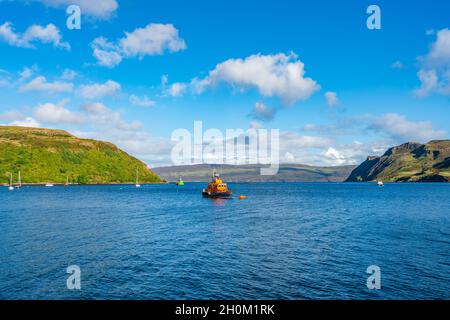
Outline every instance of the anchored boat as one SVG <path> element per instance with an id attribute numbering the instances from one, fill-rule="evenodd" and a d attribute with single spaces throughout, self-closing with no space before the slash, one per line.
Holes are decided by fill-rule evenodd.
<path id="1" fill-rule="evenodd" d="M 176 185 L 179 186 L 184 186 L 185 183 L 184 182 L 180 176 L 177 182 L 176 180 Z"/>
<path id="2" fill-rule="evenodd" d="M 8 189 L 9 190 L 11 191 L 14 190 L 13 183 L 13 177 L 11 172 L 10 175 L 10 183 Z"/>
<path id="3" fill-rule="evenodd" d="M 136 188 L 140 188 L 141 186 L 139 183 L 139 174 L 137 168 L 136 171 L 136 179 L 135 186 Z"/>
<path id="4" fill-rule="evenodd" d="M 227 184 L 223 182 L 219 175 L 215 171 L 212 178 L 212 182 L 209 183 L 207 188 L 203 190 L 202 194 L 204 197 L 215 198 L 231 198 L 232 192 L 232 191 L 228 189 Z"/>

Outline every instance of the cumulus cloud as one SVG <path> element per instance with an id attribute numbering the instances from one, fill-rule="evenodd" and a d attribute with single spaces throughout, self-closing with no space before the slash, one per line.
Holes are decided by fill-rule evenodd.
<path id="1" fill-rule="evenodd" d="M 450 95 L 450 30 L 446 28 L 437 32 L 437 36 L 435 42 L 431 44 L 429 52 L 424 57 L 420 57 L 421 64 L 421 68 L 418 72 L 417 75 L 421 83 L 420 88 L 416 89 L 414 92 L 417 96 L 422 97 L 426 96 L 432 93 L 440 94 L 445 96 Z"/>
<path id="2" fill-rule="evenodd" d="M 420 88 L 416 89 L 414 92 L 416 96 L 420 97 L 424 97 L 428 95 L 438 87 L 439 81 L 437 73 L 435 69 L 426 70 L 422 69 L 417 74 L 418 77 L 421 83 L 421 84 Z"/>
<path id="3" fill-rule="evenodd" d="M 29 82 L 21 86 L 19 89 L 20 92 L 33 91 L 42 91 L 50 93 L 61 92 L 69 92 L 73 90 L 73 84 L 68 82 L 63 82 L 59 81 L 49 82 L 47 80 L 44 76 L 38 76 Z"/>
<path id="4" fill-rule="evenodd" d="M 349 143 L 336 143 L 319 153 L 319 162 L 323 165 L 329 165 L 333 166 L 340 165 L 357 165 L 366 159 L 368 155 L 380 155 L 384 153 L 386 149 L 393 146 L 385 141 L 368 141 L 363 143 L 358 141 L 354 141 Z"/>
<path id="5" fill-rule="evenodd" d="M 325 153 L 324 152 L 324 156 L 330 160 L 331 160 L 332 163 L 338 165 L 342 165 L 347 163 L 347 161 L 346 157 L 333 147 L 329 147 Z"/>
<path id="6" fill-rule="evenodd" d="M 318 136 L 303 135 L 296 132 L 287 131 L 280 134 L 280 155 L 284 155 L 280 160 L 285 162 L 324 166 L 349 165 L 353 165 L 361 162 L 369 155 L 382 153 L 389 144 L 373 142 L 360 143 L 356 141 L 349 143 L 341 143 L 333 138 L 329 138 Z"/>
<path id="7" fill-rule="evenodd" d="M 185 83 L 181 83 L 177 82 L 179 83 L 174 83 L 167 87 L 164 92 L 167 95 L 174 97 L 178 97 L 183 95 L 187 89 L 188 87 Z"/>
<path id="8" fill-rule="evenodd" d="M 133 94 L 129 96 L 129 101 L 134 105 L 142 107 L 151 107 L 155 106 L 156 102 L 150 99 L 146 96 L 144 96 L 141 98 Z"/>
<path id="9" fill-rule="evenodd" d="M 43 3 L 48 6 L 55 7 L 60 7 L 66 9 L 70 5 L 76 5 L 80 6 L 82 14 L 84 14 L 100 19 L 107 19 L 117 10 L 119 6 L 117 0 L 98 0 L 94 1 L 90 0 L 35 0 Z"/>
<path id="10" fill-rule="evenodd" d="M 158 24 L 152 23 L 143 28 L 138 28 L 131 32 L 125 32 L 125 36 L 114 43 L 109 41 L 105 38 L 101 37 L 95 39 L 91 44 L 93 51 L 93 55 L 97 60 L 98 65 L 109 67 L 113 67 L 117 65 L 125 58 L 129 58 L 136 57 L 140 59 L 146 56 L 161 55 L 165 52 L 173 53 L 186 49 L 185 41 L 179 36 L 179 31 L 171 24 Z"/>
<path id="11" fill-rule="evenodd" d="M 57 104 L 49 103 L 45 103 L 37 106 L 34 111 L 34 118 L 44 123 L 53 124 L 78 124 L 83 123 L 86 121 L 85 117 L 81 114 L 74 112 L 70 110 L 65 107 L 66 101 L 63 101 Z"/>
<path id="12" fill-rule="evenodd" d="M 109 127 L 113 127 L 120 130 L 125 131 L 134 131 L 142 129 L 143 127 L 142 123 L 138 121 L 127 122 L 123 120 L 120 113 L 109 108 L 102 103 L 96 102 L 82 105 L 81 108 L 84 113 L 88 123 L 95 125 L 104 125 Z"/>
<path id="13" fill-rule="evenodd" d="M 103 37 L 95 38 L 91 45 L 93 51 L 93 55 L 96 59 L 98 65 L 107 67 L 111 68 L 119 64 L 122 60 L 122 55 L 115 50 L 117 50 L 116 46 Z"/>
<path id="14" fill-rule="evenodd" d="M 79 88 L 79 92 L 81 96 L 87 99 L 91 99 L 93 100 L 102 98 L 106 96 L 112 96 L 118 93 L 121 88 L 120 84 L 111 80 L 109 80 L 102 84 L 96 84 L 98 83 L 87 85 L 81 85 Z"/>
<path id="15" fill-rule="evenodd" d="M 338 93 L 329 91 L 325 93 L 324 96 L 326 100 L 327 105 L 330 107 L 332 107 L 338 105 L 339 101 L 338 96 L 337 98 L 337 94 Z"/>
<path id="16" fill-rule="evenodd" d="M 287 151 L 293 152 L 293 150 L 300 148 L 322 148 L 330 146 L 332 144 L 332 140 L 328 138 L 324 137 L 314 136 L 302 135 L 296 132 L 289 131 L 285 131 L 280 133 L 280 149 L 283 148 Z"/>
<path id="17" fill-rule="evenodd" d="M 409 141 L 428 142 L 429 140 L 445 138 L 446 132 L 442 130 L 436 130 L 431 122 L 427 121 L 422 121 L 414 122 L 409 120 L 404 116 L 394 113 L 388 113 L 372 121 L 368 128 L 388 135 L 394 142 L 403 143 Z"/>
<path id="18" fill-rule="evenodd" d="M 11 22 L 6 22 L 0 26 L 0 40 L 4 41 L 10 45 L 19 47 L 28 48 L 35 48 L 34 42 L 39 42 L 49 44 L 51 44 L 55 47 L 70 50 L 70 46 L 69 43 L 62 41 L 62 37 L 58 28 L 53 24 L 49 24 L 45 27 L 40 25 L 33 25 L 27 28 L 23 34 L 17 33 L 14 30 Z"/>
<path id="19" fill-rule="evenodd" d="M 276 113 L 276 109 L 271 107 L 269 107 L 262 103 L 258 102 L 257 102 L 249 115 L 255 119 L 265 121 L 270 121 L 274 118 Z"/>
<path id="20" fill-rule="evenodd" d="M 256 89 L 262 96 L 269 97 L 279 97 L 285 105 L 290 105 L 298 101 L 307 99 L 320 88 L 316 81 L 305 76 L 304 64 L 300 61 L 296 55 L 292 53 L 288 55 L 281 53 L 273 55 L 264 55 L 260 54 L 252 55 L 243 59 L 230 59 L 217 65 L 214 69 L 210 71 L 207 77 L 201 79 L 195 78 L 191 83 L 194 92 L 201 93 L 207 88 L 223 82 L 228 84 L 235 88 L 243 90 L 248 89 Z"/>
<path id="21" fill-rule="evenodd" d="M 141 58 L 147 55 L 160 55 L 164 53 L 164 51 L 175 52 L 186 49 L 185 41 L 179 37 L 179 31 L 171 24 L 154 24 L 152 23 L 143 28 L 138 28 L 131 32 L 125 32 L 125 37 L 119 40 L 119 45 L 123 54 L 127 57 L 133 57 L 137 56 Z"/>
<path id="22" fill-rule="evenodd" d="M 31 117 L 27 117 L 25 118 L 20 120 L 16 120 L 10 123 L 9 125 L 15 126 L 30 127 L 40 127 L 40 123 L 36 120 Z"/>

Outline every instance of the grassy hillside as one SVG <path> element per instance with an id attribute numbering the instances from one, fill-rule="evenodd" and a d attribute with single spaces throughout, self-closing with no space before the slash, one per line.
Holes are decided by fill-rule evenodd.
<path id="1" fill-rule="evenodd" d="M 0 126 L 0 183 L 7 183 L 12 172 L 16 181 L 20 169 L 23 183 L 65 183 L 68 176 L 70 183 L 88 184 L 101 183 L 129 183 L 135 181 L 136 170 L 138 170 L 140 183 L 155 183 L 160 182 L 160 178 L 155 174 L 142 162 L 126 153 L 110 143 L 87 139 L 81 139 L 74 136 L 65 131 L 45 129 L 5 126 Z"/>
<path id="2" fill-rule="evenodd" d="M 382 157 L 370 157 L 352 172 L 347 181 L 373 181 L 378 180 L 392 182 L 408 181 L 411 182 L 445 182 L 450 181 L 450 140 L 435 140 L 426 144 L 414 143 L 407 143 L 391 148 Z"/>
<path id="3" fill-rule="evenodd" d="M 175 181 L 181 176 L 184 181 L 209 181 L 215 167 L 227 182 L 309 182 L 343 181 L 356 166 L 324 167 L 319 167 L 296 164 L 280 164 L 278 175 L 268 176 L 264 176 L 260 175 L 260 171 L 261 165 L 214 165 L 203 164 L 199 165 L 177 166 L 153 168 L 154 171 L 167 181 Z"/>

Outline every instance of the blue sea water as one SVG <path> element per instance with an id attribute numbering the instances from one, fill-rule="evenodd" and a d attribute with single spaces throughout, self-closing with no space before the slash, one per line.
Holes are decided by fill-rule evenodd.
<path id="1" fill-rule="evenodd" d="M 450 299 L 450 184 L 387 184 L 381 188 L 369 183 L 267 183 L 230 185 L 236 193 L 249 196 L 244 200 L 213 200 L 200 197 L 203 184 L 187 183 L 183 188 L 172 185 L 116 186 L 24 187 L 20 190 L 10 191 L 0 188 L 0 299 L 340 299 Z M 81 290 L 68 290 L 66 267 L 77 264 L 81 270 Z M 381 290 L 368 290 L 366 268 L 375 264 L 381 268 Z"/>

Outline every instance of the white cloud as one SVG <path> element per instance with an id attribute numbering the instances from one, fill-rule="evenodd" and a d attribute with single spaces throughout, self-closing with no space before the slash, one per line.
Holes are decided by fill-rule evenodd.
<path id="1" fill-rule="evenodd" d="M 79 88 L 79 92 L 81 96 L 87 99 L 93 99 L 93 100 L 102 98 L 106 96 L 112 96 L 118 93 L 121 88 L 120 84 L 111 80 L 109 80 L 102 84 L 81 85 Z"/>
<path id="2" fill-rule="evenodd" d="M 331 160 L 334 164 L 339 165 L 341 165 L 346 164 L 347 160 L 346 157 L 334 148 L 331 147 L 327 149 L 327 150 L 324 154 L 324 156 Z"/>
<path id="3" fill-rule="evenodd" d="M 70 5 L 76 5 L 80 6 L 82 14 L 85 14 L 96 18 L 103 19 L 107 19 L 117 10 L 119 6 L 117 0 L 94 0 L 96 1 L 88 0 L 38 0 L 46 5 L 54 7 L 61 7 L 65 9 Z"/>
<path id="4" fill-rule="evenodd" d="M 48 82 L 44 76 L 38 76 L 32 80 L 28 83 L 23 85 L 18 90 L 22 92 L 31 91 L 44 91 L 49 93 L 60 92 L 69 92 L 73 90 L 73 84 L 68 82 L 62 82 L 58 81 L 52 82 Z"/>
<path id="5" fill-rule="evenodd" d="M 336 106 L 339 102 L 339 100 L 337 96 L 337 94 L 338 93 L 329 91 L 324 94 L 326 101 L 327 105 L 330 107 Z"/>
<path id="6" fill-rule="evenodd" d="M 19 74 L 19 82 L 23 81 L 29 78 L 34 75 L 38 68 L 36 65 L 31 66 L 33 67 L 29 67 L 25 66 Z"/>
<path id="7" fill-rule="evenodd" d="M 91 45 L 93 51 L 93 55 L 97 60 L 98 65 L 107 67 L 111 68 L 119 64 L 122 60 L 122 56 L 117 52 L 116 53 L 116 48 L 114 44 L 110 43 L 108 40 L 103 37 L 95 38 Z"/>
<path id="8" fill-rule="evenodd" d="M 141 59 L 146 56 L 161 55 L 167 51 L 172 53 L 186 49 L 185 41 L 179 37 L 179 31 L 171 24 L 156 24 L 152 23 L 143 28 L 138 28 L 131 32 L 125 32 L 125 36 L 114 43 L 110 42 L 105 38 L 101 37 L 94 39 L 91 45 L 93 49 L 93 55 L 97 60 L 98 65 L 109 67 L 113 67 L 117 65 L 125 58 L 137 57 Z"/>
<path id="9" fill-rule="evenodd" d="M 97 103 L 90 103 L 82 105 L 81 108 L 88 113 L 93 114 L 103 114 L 107 112 L 108 112 L 108 108 L 102 103 L 101 103 L 95 102 Z"/>
<path id="10" fill-rule="evenodd" d="M 415 95 L 419 97 L 424 97 L 426 96 L 438 86 L 439 80 L 437 75 L 436 70 L 432 69 L 430 70 L 421 70 L 417 73 L 418 77 L 421 82 L 421 84 L 420 88 L 416 89 L 414 92 Z"/>
<path id="11" fill-rule="evenodd" d="M 399 60 L 395 61 L 395 62 L 391 64 L 391 68 L 396 69 L 403 69 L 404 67 L 403 63 L 400 61 Z"/>
<path id="12" fill-rule="evenodd" d="M 152 23 L 143 28 L 138 28 L 131 32 L 125 32 L 126 36 L 119 40 L 119 45 L 124 56 L 131 57 L 137 56 L 141 58 L 146 55 L 162 55 L 166 50 L 170 52 L 177 52 L 186 49 L 185 41 L 179 37 L 179 31 L 171 24 L 154 24 Z"/>
<path id="13" fill-rule="evenodd" d="M 394 113 L 388 113 L 376 119 L 370 124 L 369 129 L 386 134 L 395 142 L 402 143 L 410 141 L 427 142 L 434 139 L 440 139 L 445 138 L 446 132 L 442 130 L 436 130 L 431 122 L 427 121 L 412 122 L 404 116 Z"/>
<path id="14" fill-rule="evenodd" d="M 226 83 L 236 88 L 243 90 L 250 88 L 256 89 L 262 95 L 268 97 L 279 97 L 285 105 L 290 105 L 298 101 L 307 99 L 321 87 L 311 78 L 304 77 L 304 64 L 292 53 L 288 55 L 281 53 L 273 55 L 263 55 L 259 54 L 250 56 L 244 59 L 230 59 L 217 65 L 205 78 L 201 79 L 195 78 L 191 83 L 193 90 L 198 93 L 202 92 L 208 87 L 214 86 L 222 82 Z"/>
<path id="15" fill-rule="evenodd" d="M 57 104 L 49 103 L 42 104 L 37 106 L 34 111 L 34 118 L 44 123 L 53 124 L 77 124 L 84 123 L 86 120 L 83 115 L 77 113 L 65 108 L 66 101 L 63 101 Z"/>
<path id="16" fill-rule="evenodd" d="M 8 71 L 1 69 L 0 70 L 0 87 L 6 87 L 10 86 L 12 81 L 11 80 L 10 73 Z"/>
<path id="17" fill-rule="evenodd" d="M 33 42 L 38 41 L 42 43 L 47 43 L 53 44 L 54 47 L 70 50 L 70 44 L 62 41 L 62 37 L 58 28 L 53 24 L 48 24 L 47 26 L 33 25 L 27 28 L 27 29 L 23 34 L 17 33 L 13 30 L 12 23 L 10 22 L 6 22 L 0 26 L 0 39 L 9 44 L 13 46 L 21 47 L 26 48 L 35 48 Z"/>
<path id="18" fill-rule="evenodd" d="M 141 98 L 137 96 L 132 94 L 129 98 L 129 101 L 134 105 L 142 107 L 151 107 L 155 106 L 156 102 L 150 99 L 146 96 L 144 96 Z"/>
<path id="19" fill-rule="evenodd" d="M 430 49 L 427 55 L 420 58 L 422 66 L 417 74 L 421 83 L 421 87 L 413 92 L 418 96 L 423 97 L 433 93 L 441 94 L 446 96 L 450 94 L 450 30 L 447 28 L 438 31 L 436 41 L 430 45 Z"/>
<path id="20" fill-rule="evenodd" d="M 9 111 L 2 114 L 0 114 L 0 120 L 3 121 L 9 121 L 7 122 L 21 120 L 25 119 L 25 117 L 21 112 L 15 111 Z"/>
<path id="21" fill-rule="evenodd" d="M 15 126 L 30 127 L 40 127 L 40 123 L 38 121 L 31 117 L 27 117 L 25 118 L 20 120 L 16 120 L 10 123 L 9 125 Z"/>
<path id="22" fill-rule="evenodd" d="M 165 88 L 165 87 L 168 83 L 169 82 L 169 78 L 167 74 L 165 74 L 161 76 L 161 87 L 164 88 Z"/>
<path id="23" fill-rule="evenodd" d="M 60 77 L 61 79 L 65 80 L 70 81 L 76 78 L 78 74 L 74 70 L 68 69 L 64 69 Z"/>
<path id="24" fill-rule="evenodd" d="M 298 133 L 290 131 L 280 132 L 280 149 L 284 149 L 286 151 L 294 153 L 295 149 L 302 148 L 322 148 L 330 146 L 332 144 L 332 140 L 328 138 L 316 136 L 311 136 L 301 135 Z"/>
<path id="25" fill-rule="evenodd" d="M 168 95 L 174 97 L 178 97 L 183 95 L 187 89 L 188 86 L 184 83 L 174 83 L 168 87 L 164 92 Z"/>
<path id="26" fill-rule="evenodd" d="M 96 102 L 94 103 L 89 103 L 81 106 L 81 108 L 84 112 L 87 119 L 87 122 L 95 126 L 100 125 L 104 125 L 109 127 L 113 127 L 119 130 L 124 131 L 136 131 L 142 129 L 143 125 L 138 121 L 133 121 L 129 123 L 124 121 L 121 116 L 119 112 L 112 110 L 103 104 Z"/>
<path id="27" fill-rule="evenodd" d="M 330 165 L 334 166 L 339 165 L 357 165 L 366 159 L 370 155 L 380 155 L 384 153 L 386 149 L 392 146 L 392 145 L 383 141 L 371 141 L 363 142 L 354 141 L 350 143 L 336 143 L 318 154 L 319 158 L 318 163 L 322 165 Z"/>
<path id="28" fill-rule="evenodd" d="M 264 127 L 263 124 L 257 121 L 251 121 L 250 124 L 250 128 L 253 129 L 262 129 Z"/>
<path id="29" fill-rule="evenodd" d="M 437 31 L 437 37 L 436 41 L 432 44 L 429 52 L 426 58 L 428 63 L 433 64 L 441 65 L 442 64 L 448 64 L 450 61 L 450 30 L 448 28 Z"/>
<path id="30" fill-rule="evenodd" d="M 264 121 L 270 121 L 274 118 L 276 113 L 276 109 L 274 108 L 269 107 L 262 103 L 258 102 L 257 102 L 252 110 L 250 114 L 250 116 L 256 119 Z"/>

